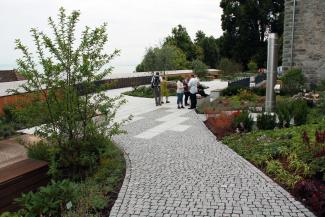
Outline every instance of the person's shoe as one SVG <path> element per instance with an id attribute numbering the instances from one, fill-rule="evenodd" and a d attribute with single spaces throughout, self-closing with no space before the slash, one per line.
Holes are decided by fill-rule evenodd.
<path id="1" fill-rule="evenodd" d="M 189 106 L 188 102 L 187 104 L 186 102 L 185 106 Z"/>
<path id="2" fill-rule="evenodd" d="M 189 108 L 187 109 L 195 109 L 191 107 Z"/>
<path id="3" fill-rule="evenodd" d="M 170 103 L 170 101 L 166 101 L 166 103 Z"/>
<path id="4" fill-rule="evenodd" d="M 179 106 L 176 108 L 180 109 L 182 107 Z"/>
<path id="5" fill-rule="evenodd" d="M 180 107 L 183 109 L 186 107 L 182 106 Z"/>
<path id="6" fill-rule="evenodd" d="M 162 104 L 164 104 L 163 100 L 161 103 Z"/>

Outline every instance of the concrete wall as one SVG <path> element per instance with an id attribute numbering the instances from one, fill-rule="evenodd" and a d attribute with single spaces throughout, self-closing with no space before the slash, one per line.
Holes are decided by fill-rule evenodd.
<path id="1" fill-rule="evenodd" d="M 322 79 L 325 79 L 325 0 L 296 0 L 295 16 L 294 23 L 293 20 L 294 0 L 285 0 L 285 17 L 283 55 L 283 62 L 284 70 L 289 69 L 291 66 L 295 68 L 301 68 L 309 82 L 318 82 Z M 292 37 L 292 31 L 294 31 L 293 44 L 293 49 L 291 49 Z M 291 50 L 293 51 L 291 59 Z"/>

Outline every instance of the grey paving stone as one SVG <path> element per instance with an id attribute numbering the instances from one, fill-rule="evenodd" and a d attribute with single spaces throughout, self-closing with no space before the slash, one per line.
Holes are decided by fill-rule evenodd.
<path id="1" fill-rule="evenodd" d="M 119 202 L 114 205 L 110 216 L 146 216 L 271 216 L 314 216 L 301 203 L 296 201 L 292 196 L 260 171 L 229 148 L 216 140 L 214 136 L 207 129 L 194 112 L 185 113 L 180 115 L 185 121 L 180 124 L 190 126 L 185 132 L 165 131 L 150 139 L 135 138 L 139 134 L 160 124 L 157 120 L 174 112 L 184 112 L 177 110 L 173 111 L 164 109 L 159 110 L 145 114 L 145 118 L 126 125 L 127 134 L 114 137 L 114 141 L 122 147 L 128 160 L 126 178 L 118 197 Z"/>

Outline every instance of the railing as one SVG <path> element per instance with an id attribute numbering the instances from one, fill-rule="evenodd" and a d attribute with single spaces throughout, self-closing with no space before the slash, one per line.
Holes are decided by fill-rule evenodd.
<path id="1" fill-rule="evenodd" d="M 230 87 L 234 86 L 245 87 L 250 87 L 250 77 L 245 77 L 243 78 L 242 78 L 228 82 L 228 86 Z M 256 76 L 255 77 L 255 84 L 257 85 L 265 80 L 266 80 L 266 74 L 261 74 Z"/>

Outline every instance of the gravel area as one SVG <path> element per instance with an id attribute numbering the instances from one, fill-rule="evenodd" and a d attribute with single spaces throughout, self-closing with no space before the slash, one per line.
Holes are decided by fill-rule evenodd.
<path id="1" fill-rule="evenodd" d="M 226 146 L 216 140 L 214 136 L 204 125 L 193 111 L 161 108 L 155 111 L 142 115 L 144 118 L 130 123 L 125 127 L 129 134 L 117 136 L 113 139 L 125 150 L 128 164 L 127 174 L 118 198 L 109 216 L 238 216 L 315 216 L 282 188 L 256 168 Z M 150 139 L 140 138 L 136 136 L 165 123 L 163 118 L 169 115 L 172 119 L 165 118 L 171 126 Z M 182 133 L 174 129 L 178 126 L 189 126 Z M 182 123 L 178 122 L 173 126 L 173 120 L 183 116 Z"/>

